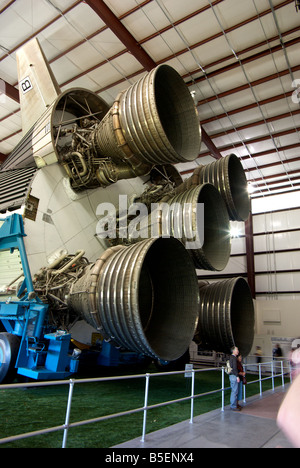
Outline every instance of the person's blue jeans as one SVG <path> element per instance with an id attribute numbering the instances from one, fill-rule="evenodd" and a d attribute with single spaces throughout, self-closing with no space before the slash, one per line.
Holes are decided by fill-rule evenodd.
<path id="1" fill-rule="evenodd" d="M 237 409 L 237 402 L 238 390 L 238 386 L 237 377 L 234 375 L 229 375 L 230 384 L 231 388 L 230 403 L 230 407 L 233 409 Z"/>
<path id="2" fill-rule="evenodd" d="M 237 400 L 240 401 L 243 399 L 243 382 L 240 378 L 240 383 L 238 383 L 238 393 Z"/>

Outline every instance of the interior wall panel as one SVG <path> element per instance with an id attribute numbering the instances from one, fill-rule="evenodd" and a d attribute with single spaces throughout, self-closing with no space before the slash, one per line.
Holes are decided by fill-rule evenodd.
<path id="1" fill-rule="evenodd" d="M 289 232 L 283 232 L 264 235 L 254 236 L 254 246 L 255 252 L 263 252 L 283 250 L 300 249 L 300 231 L 293 231 Z"/>
<path id="2" fill-rule="evenodd" d="M 300 270 L 300 251 L 296 251 L 294 252 L 289 252 L 273 253 L 271 252 L 266 254 L 260 255 L 255 255 L 255 272 L 268 271 L 277 271 L 279 272 L 283 270 Z"/>

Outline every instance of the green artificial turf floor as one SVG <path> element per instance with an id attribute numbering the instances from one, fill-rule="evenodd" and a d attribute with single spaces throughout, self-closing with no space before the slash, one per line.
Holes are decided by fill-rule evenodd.
<path id="1" fill-rule="evenodd" d="M 41 387 L 28 387 L 24 389 L 0 389 L 0 439 L 22 433 L 35 431 L 64 424 L 69 390 L 68 385 Z M 94 383 L 75 383 L 72 402 L 70 422 L 74 422 L 143 407 L 144 403 L 145 377 L 144 378 Z M 124 416 L 69 429 L 67 443 L 67 448 L 108 448 L 142 435 L 143 419 L 143 411 L 130 415 Z M 151 405 L 189 396 L 191 389 L 190 383 L 191 379 L 185 378 L 183 373 L 174 375 L 150 377 L 148 405 Z M 190 418 L 190 401 L 188 401 L 148 410 L 146 433 L 154 431 Z M 58 448 L 62 447 L 63 430 L 56 432 L 2 444 L 0 448 Z M 221 371 L 206 371 L 195 374 L 195 394 L 210 392 L 221 388 Z M 194 416 L 196 416 L 221 407 L 221 392 L 194 399 Z M 150 368 L 142 370 L 127 369 L 111 370 L 101 374 L 97 373 L 97 377 L 108 376 L 123 375 L 153 373 L 159 372 L 151 364 Z M 259 384 L 255 383 L 247 386 L 247 398 L 259 392 Z M 263 383 L 263 391 L 270 389 L 272 384 L 270 379 Z M 225 405 L 229 404 L 230 389 L 225 391 Z M 257 375 L 247 375 L 247 381 L 257 380 Z M 281 378 L 275 378 L 275 385 L 281 385 Z M 75 379 L 89 378 L 89 375 L 79 375 Z M 225 375 L 225 386 L 229 386 L 229 380 Z"/>

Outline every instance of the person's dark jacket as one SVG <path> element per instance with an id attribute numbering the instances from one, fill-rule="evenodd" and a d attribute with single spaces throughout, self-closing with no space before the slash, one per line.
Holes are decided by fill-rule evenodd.
<path id="1" fill-rule="evenodd" d="M 229 360 L 232 371 L 230 375 L 236 375 L 234 376 L 239 377 L 238 369 L 237 364 L 237 360 L 236 356 L 232 355 L 231 355 Z"/>

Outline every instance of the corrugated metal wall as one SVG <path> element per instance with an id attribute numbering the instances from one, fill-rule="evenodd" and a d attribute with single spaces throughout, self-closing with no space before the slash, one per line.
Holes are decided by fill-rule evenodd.
<path id="1" fill-rule="evenodd" d="M 0 212 L 15 210 L 21 207 L 25 202 L 29 193 L 30 189 L 31 182 L 38 168 L 32 167 L 17 169 L 9 171 L 0 172 Z"/>
<path id="2" fill-rule="evenodd" d="M 300 297 L 300 191 L 293 194 L 266 197 L 262 200 L 257 200 L 252 204 L 253 220 L 254 258 L 255 264 L 255 284 L 258 297 L 266 295 L 280 295 Z M 234 222 L 230 224 L 234 227 L 236 237 L 232 238 L 231 256 L 227 266 L 223 271 L 217 274 L 198 269 L 198 276 L 212 281 L 233 276 L 247 276 L 246 250 L 245 239 L 245 224 L 240 222 Z"/>

